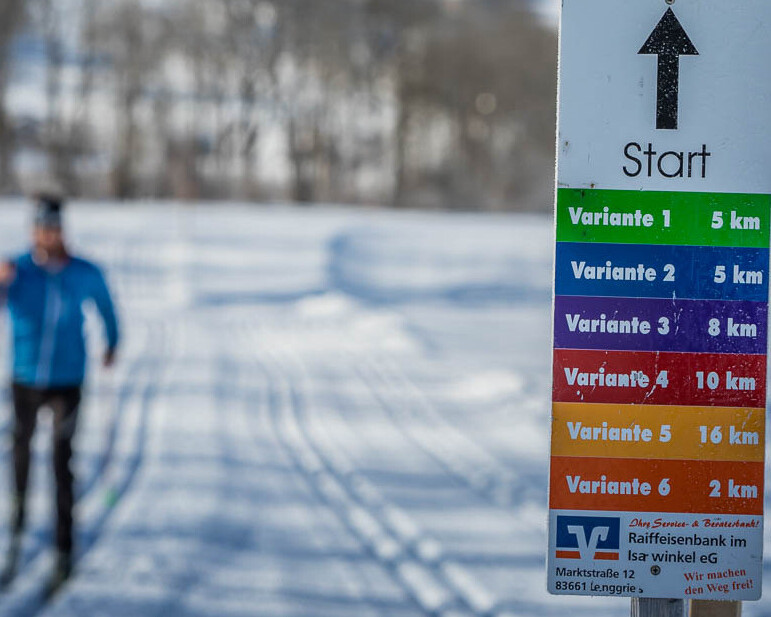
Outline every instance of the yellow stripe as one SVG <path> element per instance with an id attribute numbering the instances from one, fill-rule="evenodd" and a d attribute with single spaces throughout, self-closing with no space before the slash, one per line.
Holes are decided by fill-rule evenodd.
<path id="1" fill-rule="evenodd" d="M 744 408 L 694 407 L 562 403 L 553 403 L 552 455 L 567 457 L 595 457 L 762 462 L 764 458 L 765 430 L 765 409 Z"/>

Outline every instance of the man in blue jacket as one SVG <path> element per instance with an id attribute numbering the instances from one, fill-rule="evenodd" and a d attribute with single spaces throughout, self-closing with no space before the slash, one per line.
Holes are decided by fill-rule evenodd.
<path id="1" fill-rule="evenodd" d="M 5 295 L 11 319 L 13 344 L 13 379 L 14 429 L 13 434 L 14 488 L 11 528 L 12 536 L 7 562 L 0 576 L 0 585 L 8 586 L 15 576 L 19 558 L 26 511 L 26 497 L 30 463 L 30 446 L 39 410 L 49 408 L 53 415 L 53 457 L 56 485 L 56 541 L 58 555 L 48 591 L 54 594 L 72 574 L 74 489 L 71 467 L 72 447 L 86 366 L 83 305 L 90 301 L 95 305 L 104 323 L 106 339 L 104 366 L 113 366 L 119 339 L 119 329 L 113 303 L 103 275 L 97 266 L 68 252 L 64 241 L 61 199 L 44 195 L 36 198 L 32 250 L 0 266 L 0 295 Z"/>

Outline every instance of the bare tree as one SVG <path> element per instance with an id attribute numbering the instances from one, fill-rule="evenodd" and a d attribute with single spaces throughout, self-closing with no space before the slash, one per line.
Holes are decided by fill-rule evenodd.
<path id="1" fill-rule="evenodd" d="M 70 132 L 72 127 L 65 116 L 63 103 L 64 93 L 63 77 L 65 56 L 62 28 L 64 7 L 53 0 L 35 0 L 30 4 L 34 19 L 44 43 L 46 64 L 45 83 L 46 114 L 42 140 L 47 155 L 51 178 L 69 194 L 77 194 L 76 180 L 73 165 L 77 153 Z"/>
<path id="2" fill-rule="evenodd" d="M 238 116 L 230 125 L 229 132 L 231 143 L 236 151 L 240 180 L 237 196 L 246 200 L 255 194 L 259 172 L 257 168 L 260 139 L 260 125 L 256 108 L 269 101 L 275 101 L 277 73 L 276 65 L 280 51 L 280 44 L 276 35 L 280 26 L 278 10 L 274 4 L 265 0 L 222 0 L 222 5 L 227 18 L 227 52 L 231 60 L 235 90 L 235 98 L 238 102 Z"/>
<path id="3" fill-rule="evenodd" d="M 139 193 L 139 179 L 137 175 L 137 164 L 141 158 L 140 139 L 139 108 L 148 89 L 152 87 L 162 64 L 165 46 L 168 41 L 167 22 L 162 14 L 131 0 L 123 0 L 117 5 L 101 6 L 102 11 L 97 18 L 95 41 L 98 49 L 110 60 L 115 93 L 116 145 L 112 175 L 113 194 L 120 199 L 132 198 Z"/>
<path id="4" fill-rule="evenodd" d="M 11 63 L 12 43 L 15 35 L 22 22 L 24 4 L 23 0 L 4 0 L 0 5 L 0 191 L 14 190 L 15 182 L 13 175 L 12 160 L 14 145 L 13 123 L 5 107 L 5 100 L 12 67 Z"/>

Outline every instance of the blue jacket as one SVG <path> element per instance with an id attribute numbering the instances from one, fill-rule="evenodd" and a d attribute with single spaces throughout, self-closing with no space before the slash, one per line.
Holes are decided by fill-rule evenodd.
<path id="1" fill-rule="evenodd" d="M 14 381 L 27 386 L 39 388 L 79 386 L 84 382 L 86 363 L 86 347 L 83 306 L 88 301 L 93 301 L 104 322 L 108 349 L 115 349 L 119 341 L 119 330 L 115 310 L 104 276 L 97 266 L 85 260 L 72 257 L 65 267 L 57 273 L 51 273 L 35 264 L 31 254 L 27 253 L 15 259 L 16 278 L 7 290 L 7 300 L 11 317 L 13 342 L 13 369 Z"/>

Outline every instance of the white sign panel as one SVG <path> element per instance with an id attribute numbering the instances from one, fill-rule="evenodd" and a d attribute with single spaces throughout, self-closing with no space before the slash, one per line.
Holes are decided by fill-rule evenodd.
<path id="1" fill-rule="evenodd" d="M 771 134 L 768 129 L 771 104 L 771 4 L 766 0 L 679 0 L 670 6 L 662 0 L 563 0 L 561 34 L 559 123 L 561 136 L 558 185 L 571 188 L 636 189 L 771 194 Z M 661 54 L 639 53 L 667 10 L 672 10 L 693 48 L 677 48 L 677 37 L 669 50 L 661 49 Z M 676 105 L 677 130 L 657 130 L 657 100 L 662 89 L 677 89 Z M 658 67 L 670 63 L 677 65 L 680 75 L 660 78 Z"/>

